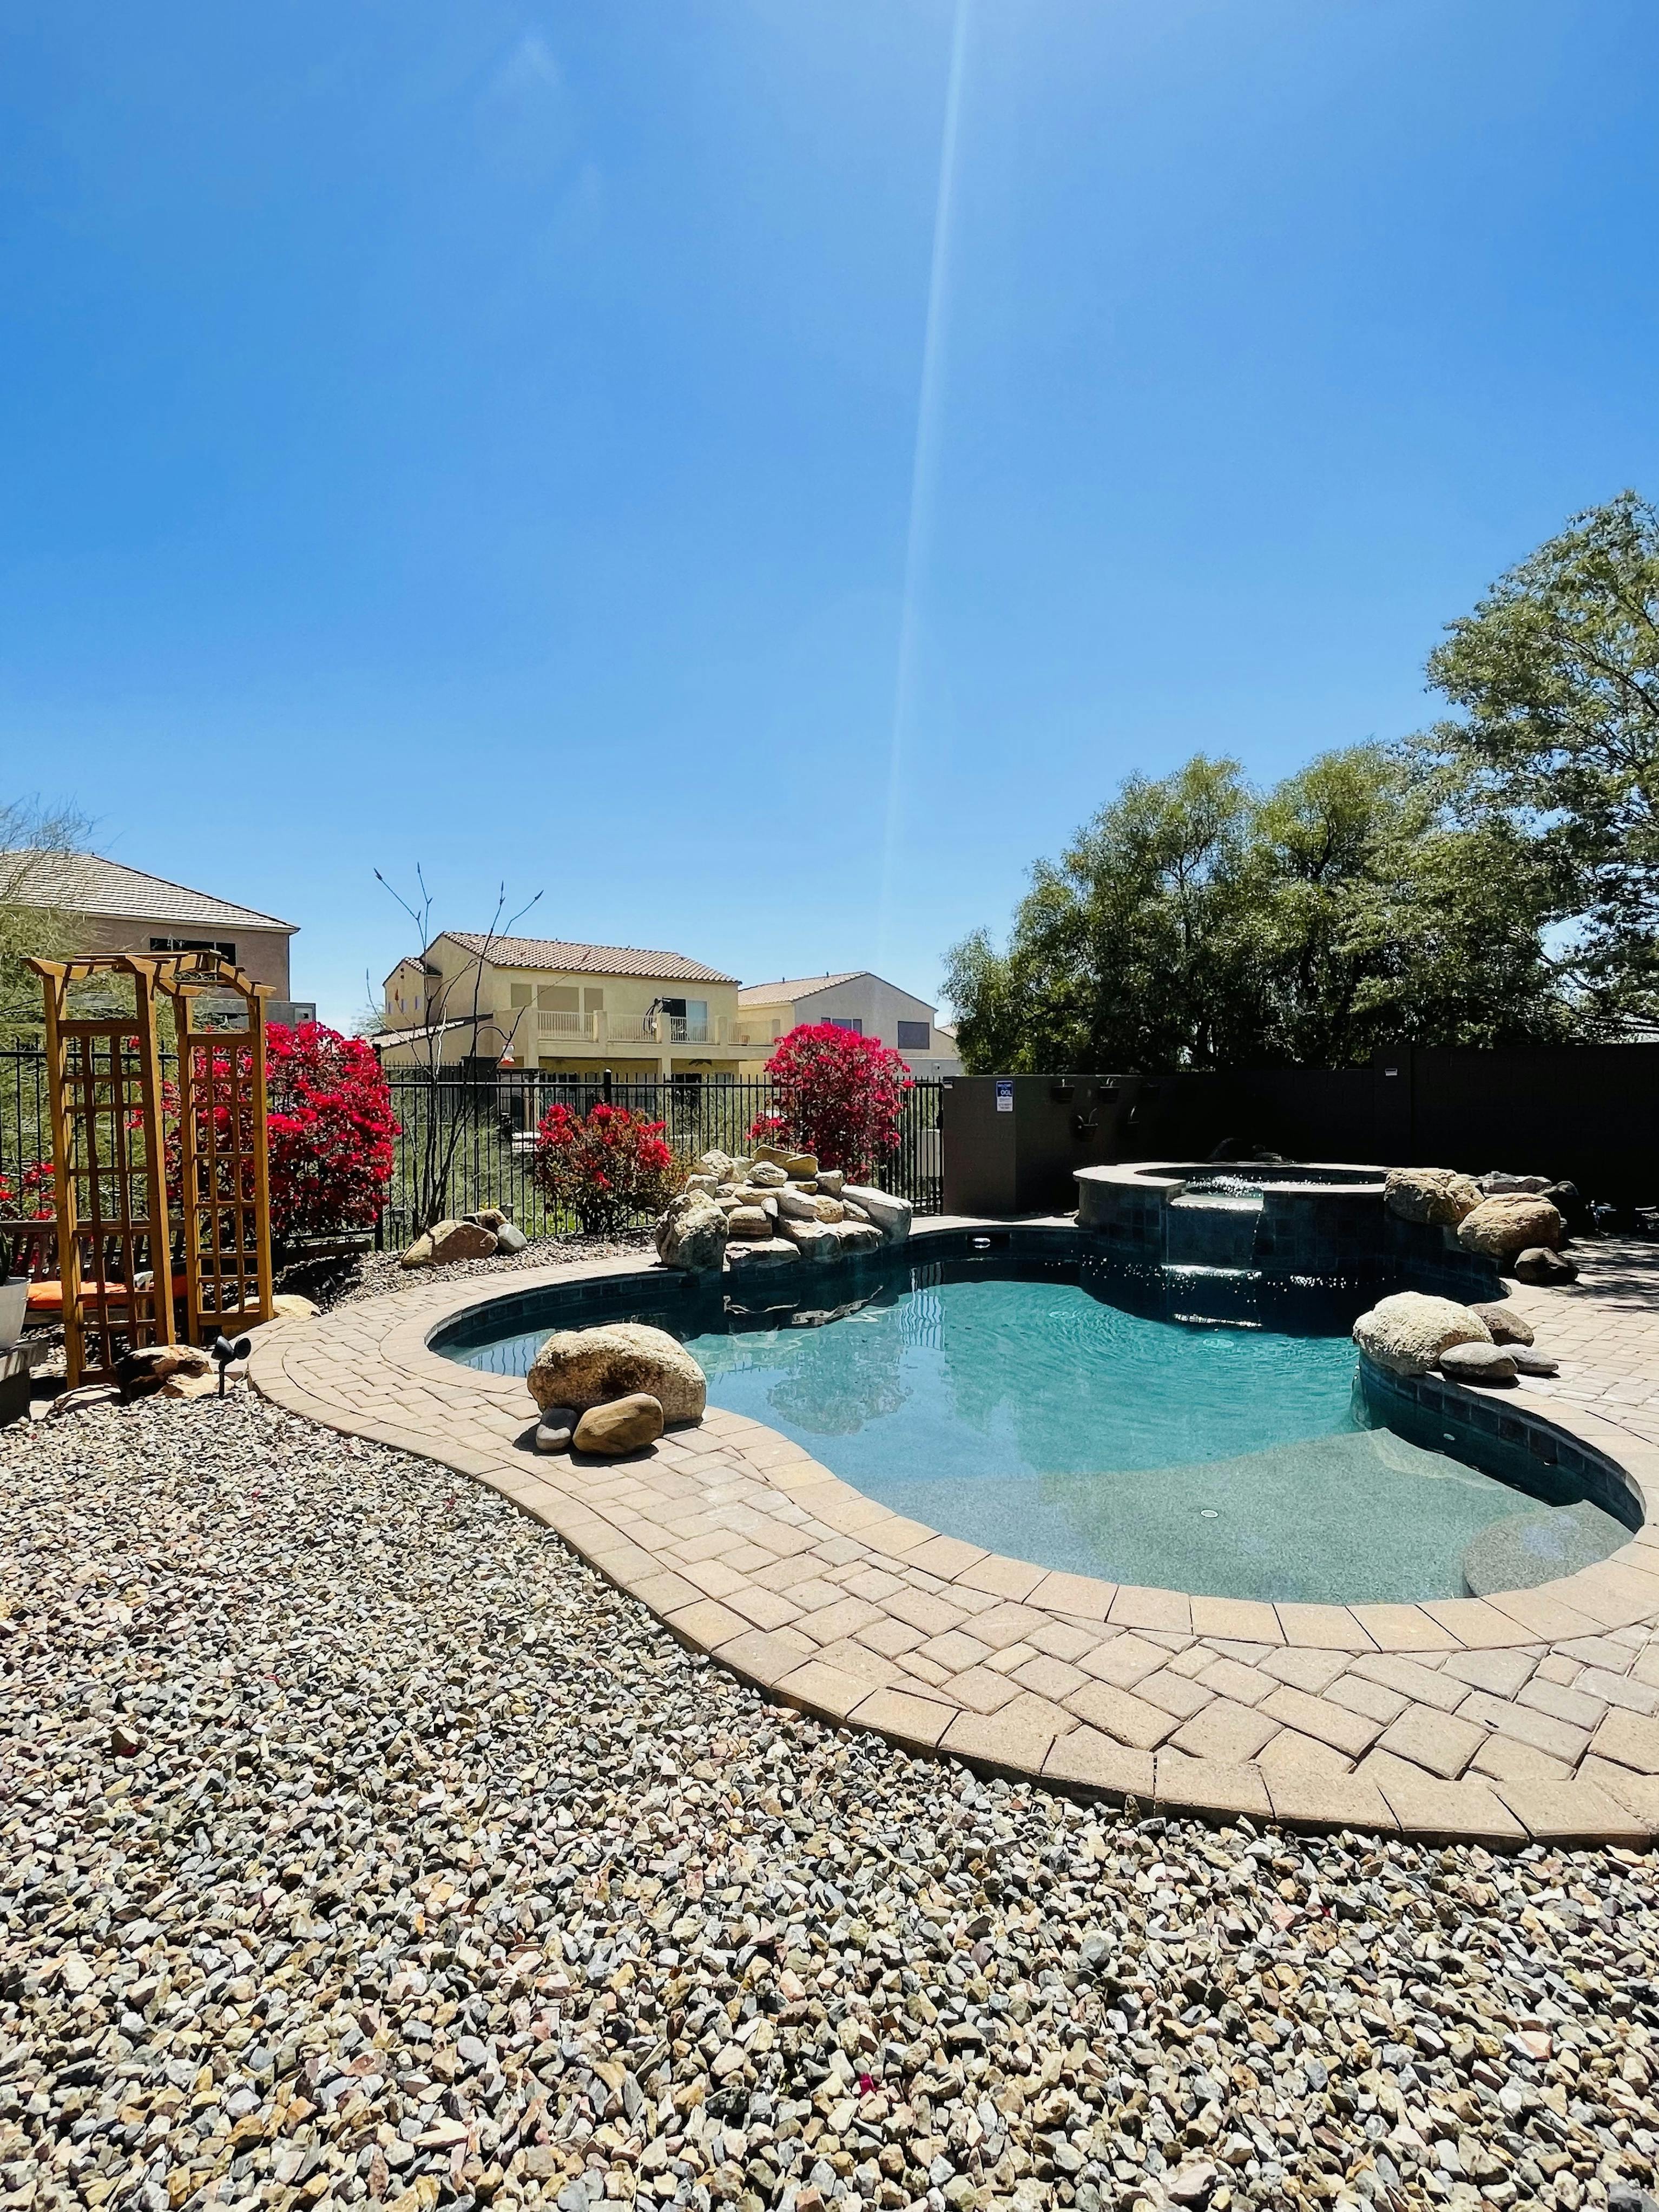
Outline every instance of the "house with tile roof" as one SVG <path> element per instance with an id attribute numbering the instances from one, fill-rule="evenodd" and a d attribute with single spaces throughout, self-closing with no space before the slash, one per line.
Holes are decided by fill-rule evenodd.
<path id="1" fill-rule="evenodd" d="M 75 955 L 212 951 L 271 989 L 270 1018 L 290 1021 L 296 1012 L 290 996 L 290 943 L 298 926 L 228 900 L 171 882 L 97 854 L 48 850 L 0 854 L 0 871 L 16 904 L 51 910 L 70 924 L 70 951 Z"/>
<path id="2" fill-rule="evenodd" d="M 617 1081 L 720 1079 L 736 1076 L 745 1057 L 737 1040 L 738 979 L 674 951 L 451 931 L 441 933 L 419 957 L 402 960 L 385 981 L 385 1030 L 372 1042 L 386 1067 L 493 1064 L 572 1079 L 598 1079 L 607 1070 Z"/>
<path id="3" fill-rule="evenodd" d="M 776 1041 L 797 1025 L 829 1023 L 878 1039 L 898 1052 L 918 1079 L 934 1079 L 962 1072 L 954 1033 L 937 1024 L 936 1007 L 866 969 L 787 979 L 744 987 L 738 993 L 739 1036 L 748 1054 L 748 1072 L 757 1074 Z"/>

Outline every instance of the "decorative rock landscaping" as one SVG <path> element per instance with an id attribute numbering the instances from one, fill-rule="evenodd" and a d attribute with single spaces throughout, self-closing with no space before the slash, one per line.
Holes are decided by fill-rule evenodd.
<path id="1" fill-rule="evenodd" d="M 1659 1894 L 1647 1856 L 1537 1844 L 1511 1856 L 1380 1836 L 1286 1837 L 1262 1821 L 1119 1814 L 782 1710 L 674 1641 L 655 1618 L 489 1488 L 374 1442 L 331 1433 L 241 1393 L 221 1405 L 152 1402 L 0 1437 L 0 1537 L 6 1589 L 0 2167 L 8 2206 L 202 2212 L 210 2206 L 598 2207 L 844 2212 L 1276 2212 L 1289 2203 L 1638 2212 L 1659 2137 Z M 1486 1694 L 1439 1670 L 1443 1710 Z"/>
<path id="2" fill-rule="evenodd" d="M 911 1231 L 911 1203 L 872 1187 L 847 1184 L 842 1170 L 821 1170 L 815 1158 L 761 1144 L 752 1157 L 712 1152 L 702 1155 L 684 1188 L 659 1218 L 653 1237 L 663 1265 L 690 1273 L 836 1261 L 904 1242 Z"/>
<path id="3" fill-rule="evenodd" d="M 441 1220 L 414 1241 L 401 1255 L 400 1265 L 410 1271 L 435 1266 L 447 1267 L 501 1255 L 510 1255 L 524 1251 L 530 1241 L 501 1209 L 489 1208 L 464 1218 Z"/>

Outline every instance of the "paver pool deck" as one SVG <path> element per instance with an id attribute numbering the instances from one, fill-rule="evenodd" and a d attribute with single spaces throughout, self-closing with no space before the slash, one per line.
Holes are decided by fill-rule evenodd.
<path id="1" fill-rule="evenodd" d="M 428 1348 L 440 1324 L 490 1299 L 586 1278 L 660 1273 L 653 1261 L 574 1262 L 500 1279 L 436 1279 L 385 1297 L 259 1331 L 250 1373 L 263 1395 L 297 1413 L 441 1463 L 505 1494 L 662 1618 L 675 1635 L 783 1702 L 915 1748 L 1146 1808 L 1492 1842 L 1602 1840 L 1644 1848 L 1659 1834 L 1659 1248 L 1613 1242 L 1577 1247 L 1581 1280 L 1565 1290 L 1511 1286 L 1514 1304 L 1562 1367 L 1559 1377 L 1503 1392 L 1460 1393 L 1544 1423 L 1620 1467 L 1650 1519 L 1607 1561 L 1540 1587 L 1484 1597 L 1396 1604 L 1277 1604 L 1113 1583 L 991 1553 L 880 1506 L 762 1423 L 718 1409 L 621 1462 L 532 1452 L 535 1407 L 523 1381 L 466 1369 Z M 933 1233 L 995 1225 L 948 1218 L 918 1225 L 918 1257 Z"/>

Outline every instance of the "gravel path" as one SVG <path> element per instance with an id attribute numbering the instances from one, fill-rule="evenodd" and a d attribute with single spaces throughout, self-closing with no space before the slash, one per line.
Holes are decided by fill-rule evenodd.
<path id="1" fill-rule="evenodd" d="M 623 2203 L 793 2208 L 1207 2205 L 1639 2206 L 1655 2155 L 1657 1902 L 1652 1863 L 1620 1852 L 1490 1854 L 1127 1820 L 783 1715 L 699 1659 L 503 1501 L 429 1466 L 323 1432 L 245 1395 L 109 1408 L 0 1437 L 0 1536 L 4 1559 L 0 1984 L 0 2206 L 257 2204 Z"/>

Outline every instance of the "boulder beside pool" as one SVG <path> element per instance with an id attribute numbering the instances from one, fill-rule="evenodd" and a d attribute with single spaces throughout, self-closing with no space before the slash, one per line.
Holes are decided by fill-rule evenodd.
<path id="1" fill-rule="evenodd" d="M 700 1365 L 672 1334 L 644 1324 L 626 1322 L 552 1334 L 541 1346 L 526 1379 L 538 1407 L 573 1407 L 579 1413 L 638 1394 L 648 1394 L 659 1404 L 664 1421 L 669 1425 L 701 1420 L 707 1404 L 707 1383 Z"/>
<path id="2" fill-rule="evenodd" d="M 1471 1179 L 1448 1169 L 1406 1168 L 1389 1170 L 1385 1181 L 1384 1202 L 1389 1212 L 1413 1223 L 1455 1227 L 1481 1202 L 1482 1191 Z"/>
<path id="3" fill-rule="evenodd" d="M 635 1393 L 588 1409 L 580 1416 L 571 1441 L 574 1450 L 599 1456 L 622 1456 L 646 1448 L 661 1436 L 665 1426 L 664 1410 L 656 1398 L 647 1393 Z"/>
<path id="4" fill-rule="evenodd" d="M 1354 1322 L 1352 1334 L 1357 1345 L 1375 1364 L 1396 1375 L 1410 1376 L 1430 1373 L 1450 1346 L 1465 1343 L 1491 1344 L 1491 1336 L 1485 1322 L 1469 1309 L 1449 1299 L 1407 1291 L 1388 1297 Z"/>

